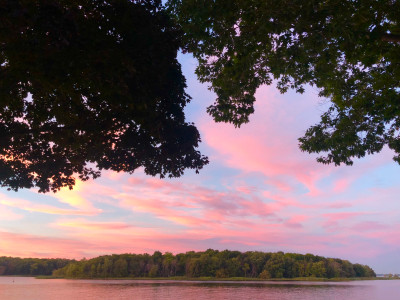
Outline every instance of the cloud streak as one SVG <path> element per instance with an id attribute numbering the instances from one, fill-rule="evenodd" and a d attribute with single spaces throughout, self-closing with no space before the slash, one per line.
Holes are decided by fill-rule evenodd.
<path id="1" fill-rule="evenodd" d="M 9 197 L 3 194 L 0 194 L 0 204 L 6 207 L 13 208 L 30 212 L 59 215 L 84 215 L 88 216 L 97 214 L 100 211 L 95 211 L 92 209 L 88 210 L 70 209 L 62 208 L 50 205 L 42 204 L 35 203 L 31 201 L 15 198 Z M 16 215 L 13 211 L 10 215 Z"/>

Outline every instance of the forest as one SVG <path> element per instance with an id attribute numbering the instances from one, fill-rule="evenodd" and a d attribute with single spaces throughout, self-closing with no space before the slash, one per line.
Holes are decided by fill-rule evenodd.
<path id="1" fill-rule="evenodd" d="M 0 275 L 15 275 L 32 276 L 47 275 L 51 275 L 54 270 L 62 268 L 72 262 L 76 262 L 75 260 L 63 259 L 59 258 L 53 259 L 25 258 L 13 257 L 8 257 L 2 256 L 0 259 Z"/>
<path id="2" fill-rule="evenodd" d="M 335 258 L 327 258 L 310 254 L 302 254 L 278 252 L 274 253 L 269 253 L 253 251 L 243 252 L 226 250 L 222 251 L 209 249 L 203 252 L 191 251 L 174 255 L 168 252 L 163 254 L 159 251 L 155 251 L 153 255 L 145 254 L 128 254 L 99 256 L 88 260 L 84 259 L 70 263 L 64 267 L 54 271 L 52 276 L 67 278 L 115 278 L 130 277 L 134 278 L 143 277 L 181 277 L 192 278 L 205 277 L 222 278 L 241 277 L 267 279 L 272 278 L 288 278 L 307 277 L 332 278 L 376 277 L 375 273 L 369 266 L 358 264 L 353 264 L 346 260 Z"/>

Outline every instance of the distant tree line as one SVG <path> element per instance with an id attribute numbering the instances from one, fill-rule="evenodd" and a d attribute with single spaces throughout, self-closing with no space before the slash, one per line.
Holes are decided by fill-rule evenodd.
<path id="1" fill-rule="evenodd" d="M 8 257 L 2 256 L 0 259 L 0 275 L 35 275 L 33 276 L 42 275 L 51 275 L 54 270 L 62 268 L 72 262 L 75 262 L 75 260 L 63 259 L 58 258 L 54 259 L 25 258 L 12 257 Z"/>
<path id="2" fill-rule="evenodd" d="M 358 264 L 353 264 L 346 260 L 334 258 L 327 258 L 310 254 L 282 253 L 284 252 L 270 253 L 248 251 L 244 253 L 226 250 L 222 251 L 209 249 L 204 252 L 196 252 L 192 251 L 175 255 L 168 252 L 164 254 L 156 250 L 153 255 L 145 254 L 128 254 L 100 256 L 89 260 L 83 259 L 81 261 L 73 262 L 60 269 L 54 271 L 53 275 L 58 277 L 73 278 L 148 277 L 167 277 L 182 276 L 191 278 L 204 277 L 226 278 L 231 277 L 245 277 L 266 279 L 273 278 L 318 277 L 334 278 L 339 277 L 376 277 L 375 273 L 369 266 Z"/>

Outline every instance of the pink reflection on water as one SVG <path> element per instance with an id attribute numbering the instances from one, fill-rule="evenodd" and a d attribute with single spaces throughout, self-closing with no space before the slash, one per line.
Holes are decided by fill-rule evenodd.
<path id="1" fill-rule="evenodd" d="M 190 281 L 180 281 L 130 280 L 64 280 L 56 279 L 42 280 L 26 277 L 0 277 L 0 299 L 15 300 L 48 300 L 52 299 L 63 300 L 77 299 L 84 300 L 104 299 L 111 300 L 116 299 L 121 300 L 128 299 L 132 300 L 161 299 L 165 300 L 174 299 L 202 300 L 239 299 L 251 300 L 256 299 L 308 300 L 315 299 L 327 299 L 376 300 L 381 299 L 392 300 L 399 299 L 400 291 L 400 280 L 383 281 L 321 282 L 295 282 L 291 281 L 281 282 L 266 281 L 240 282 L 232 282 L 224 281 L 212 282 Z"/>

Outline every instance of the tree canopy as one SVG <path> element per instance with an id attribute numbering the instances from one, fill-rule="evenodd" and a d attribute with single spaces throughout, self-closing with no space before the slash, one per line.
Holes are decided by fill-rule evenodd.
<path id="1" fill-rule="evenodd" d="M 210 88 L 217 94 L 216 102 L 207 109 L 217 122 L 230 122 L 237 126 L 247 122 L 250 114 L 254 112 L 255 91 L 261 85 L 269 85 L 276 81 L 278 90 L 285 93 L 289 88 L 303 94 L 306 84 L 318 88 L 320 96 L 331 99 L 331 107 L 321 117 L 320 123 L 310 127 L 300 139 L 300 148 L 304 151 L 322 153 L 318 162 L 351 165 L 354 159 L 378 152 L 387 144 L 395 153 L 394 160 L 400 163 L 400 140 L 399 136 L 400 118 L 400 2 L 394 0 L 196 0 L 169 0 L 168 5 L 171 13 L 182 27 L 185 34 L 184 48 L 198 59 L 199 65 L 196 71 L 200 81 L 212 83 Z"/>
<path id="2" fill-rule="evenodd" d="M 191 251 L 174 255 L 168 252 L 163 254 L 159 251 L 155 251 L 153 255 L 146 254 L 115 254 L 96 257 L 88 260 L 72 261 L 65 266 L 53 271 L 53 275 L 57 277 L 74 278 L 156 277 L 170 277 L 183 276 L 189 278 L 208 277 L 219 278 L 242 277 L 266 279 L 274 278 L 323 277 L 327 278 L 376 277 L 375 273 L 368 265 L 353 264 L 346 260 L 335 258 L 327 258 L 310 254 L 304 254 L 278 252 L 274 253 L 254 251 L 243 252 L 226 250 L 221 251 L 210 249 L 200 252 Z"/>
<path id="3" fill-rule="evenodd" d="M 51 275 L 53 271 L 62 268 L 71 263 L 76 262 L 75 260 L 57 258 L 55 259 L 24 258 L 12 257 L 0 256 L 0 276 L 15 275 L 31 276 L 34 275 Z"/>
<path id="4" fill-rule="evenodd" d="M 393 0 L 279 0 L 168 0 L 164 8 L 159 0 L 0 0 L 0 185 L 13 189 L 37 187 L 41 192 L 56 191 L 64 186 L 73 187 L 76 175 L 82 180 L 98 177 L 102 169 L 131 172 L 142 166 L 146 174 L 173 177 L 180 177 L 186 168 L 200 170 L 209 161 L 197 149 L 200 137 L 195 125 L 185 120 L 184 108 L 191 98 L 184 91 L 186 84 L 176 57 L 179 49 L 192 53 L 200 62 L 196 72 L 201 82 L 209 82 L 218 99 L 207 109 L 217 122 L 230 122 L 237 126 L 247 122 L 254 109 L 255 93 L 259 85 L 276 83 L 281 93 L 291 89 L 303 94 L 306 85 L 317 87 L 320 96 L 331 99 L 331 106 L 321 117 L 321 122 L 309 128 L 299 140 L 302 151 L 322 153 L 318 162 L 352 165 L 353 159 L 378 152 L 387 144 L 395 153 L 394 159 L 400 164 L 400 24 L 400 2 Z"/>
<path id="5" fill-rule="evenodd" d="M 209 160 L 197 151 L 200 136 L 194 124 L 186 122 L 183 108 L 191 100 L 184 90 L 186 86 L 177 58 L 177 52 L 181 45 L 181 32 L 162 7 L 159 0 L 132 1 L 128 0 L 103 1 L 87 0 L 0 0 L 0 185 L 13 189 L 37 187 L 40 192 L 55 191 L 64 186 L 73 187 L 76 175 L 82 180 L 99 177 L 101 169 L 130 172 L 142 166 L 146 174 L 173 177 L 179 177 L 187 167 L 199 171 Z"/>

